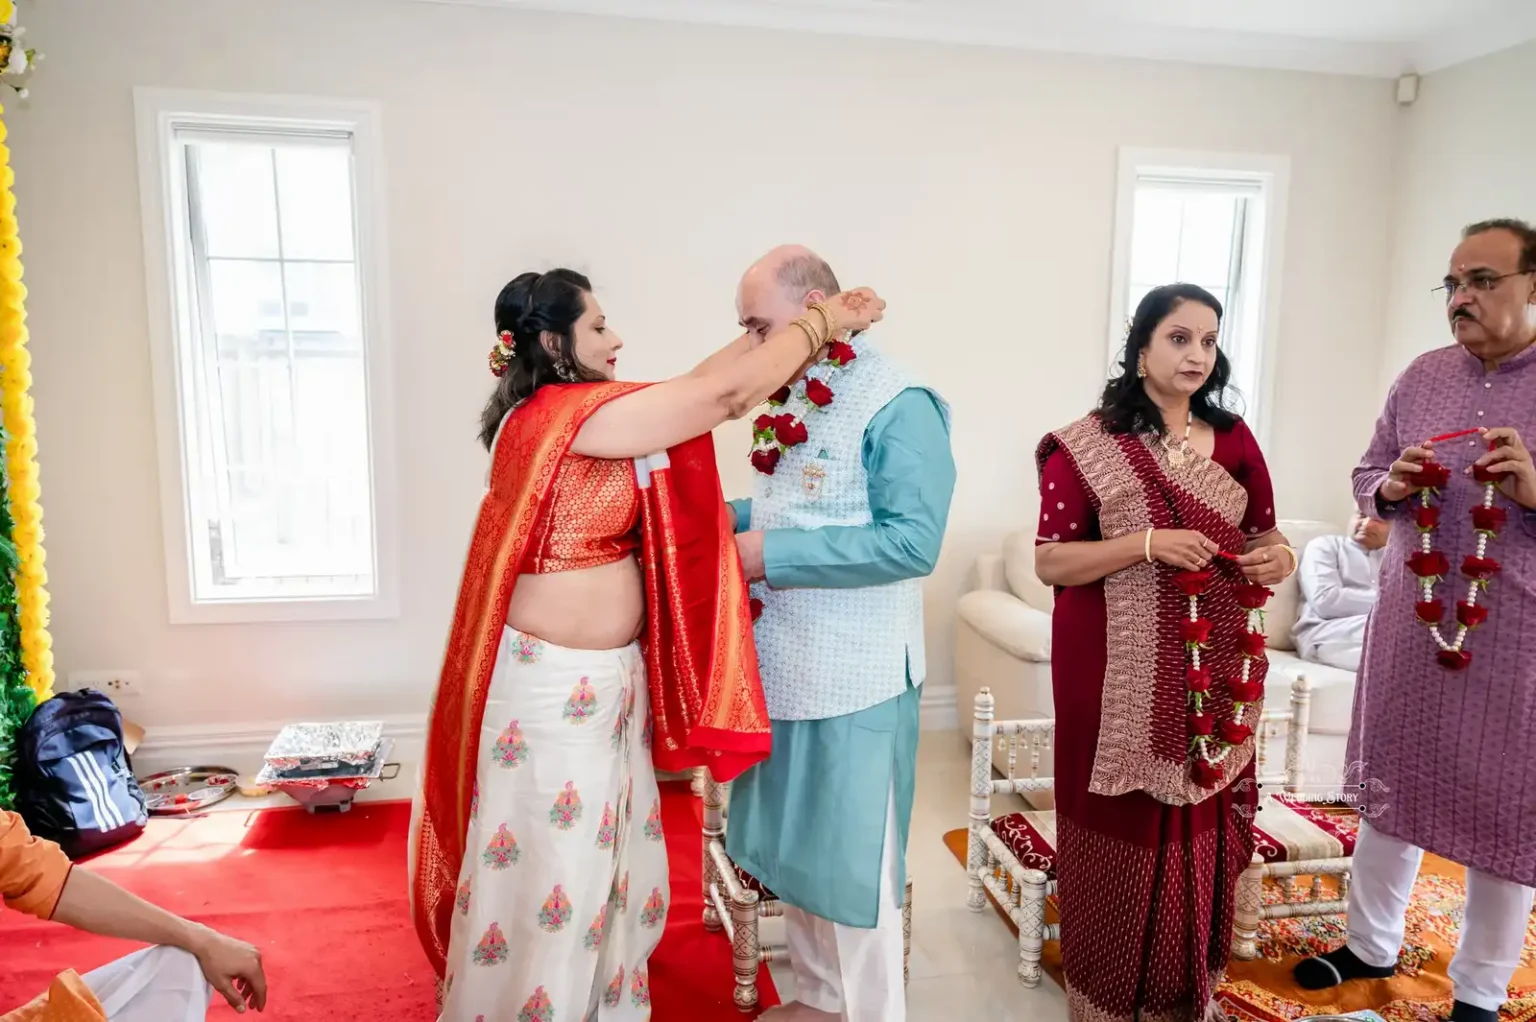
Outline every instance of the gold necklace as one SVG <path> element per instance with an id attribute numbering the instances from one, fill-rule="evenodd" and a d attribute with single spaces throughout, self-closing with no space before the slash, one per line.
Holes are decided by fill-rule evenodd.
<path id="1" fill-rule="evenodd" d="M 1183 436 L 1175 447 L 1168 432 L 1164 434 L 1161 441 L 1171 465 L 1176 468 L 1182 467 L 1192 453 L 1190 447 L 1189 438 L 1192 427 L 1193 416 L 1191 410 L 1188 415 Z"/>

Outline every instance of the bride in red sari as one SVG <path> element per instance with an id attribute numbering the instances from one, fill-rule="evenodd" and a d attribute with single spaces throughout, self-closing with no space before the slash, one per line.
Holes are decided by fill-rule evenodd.
<path id="1" fill-rule="evenodd" d="M 493 456 L 431 712 L 410 848 L 412 910 L 419 936 L 440 980 L 441 1022 L 501 1019 L 640 1020 L 651 1015 L 647 960 L 659 940 L 670 897 L 654 768 L 682 770 L 706 763 L 724 781 L 768 756 L 772 739 L 752 641 L 748 596 L 716 469 L 711 429 L 757 405 L 816 358 L 827 342 L 881 319 L 884 303 L 866 289 L 837 296 L 758 343 L 744 335 L 687 375 L 653 385 L 615 382 L 621 340 L 610 328 L 585 276 L 561 269 L 520 275 L 503 289 L 494 308 L 498 339 L 489 363 L 499 382 L 483 414 L 481 439 Z"/>
<path id="2" fill-rule="evenodd" d="M 1154 289 L 1140 302 L 1127 339 L 1122 375 L 1110 381 L 1095 413 L 1045 437 L 1036 451 L 1042 487 L 1036 573 L 1056 590 L 1053 625 L 1059 895 L 1062 961 L 1073 1022 L 1201 1022 L 1220 1013 L 1212 997 L 1228 961 L 1235 883 L 1252 858 L 1253 740 L 1266 664 L 1259 637 L 1247 637 L 1250 609 L 1296 567 L 1294 553 L 1277 530 L 1270 479 L 1255 437 L 1221 402 L 1231 369 L 1217 342 L 1222 306 L 1202 288 L 1179 284 Z"/>

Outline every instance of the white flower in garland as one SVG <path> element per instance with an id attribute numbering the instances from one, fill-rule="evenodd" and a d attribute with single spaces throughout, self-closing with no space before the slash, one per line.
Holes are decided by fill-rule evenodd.
<path id="1" fill-rule="evenodd" d="M 26 48 L 21 41 L 26 31 L 24 27 L 16 24 L 18 14 L 16 0 L 0 0 L 0 82 L 14 89 L 20 98 L 25 99 L 30 94 L 21 80 L 29 75 L 43 56 L 34 49 Z"/>

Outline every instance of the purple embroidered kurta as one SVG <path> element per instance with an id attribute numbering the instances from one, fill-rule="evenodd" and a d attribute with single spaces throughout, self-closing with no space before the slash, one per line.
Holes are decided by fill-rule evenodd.
<path id="1" fill-rule="evenodd" d="M 1495 501 L 1508 512 L 1508 521 L 1487 551 L 1504 568 L 1477 602 L 1489 608 L 1488 622 L 1469 633 L 1463 646 L 1473 654 L 1469 669 L 1454 673 L 1437 665 L 1435 639 L 1414 617 L 1419 581 L 1405 564 L 1419 542 L 1410 500 L 1384 508 L 1392 527 L 1383 562 L 1379 598 L 1368 627 L 1356 692 L 1349 743 L 1349 762 L 1359 764 L 1362 780 L 1379 779 L 1389 790 L 1365 795 L 1367 802 L 1386 806 L 1372 827 L 1459 863 L 1522 885 L 1536 886 L 1536 517 L 1499 493 Z M 1423 354 L 1402 373 L 1390 391 L 1370 446 L 1352 477 L 1361 510 L 1376 512 L 1376 494 L 1402 450 L 1432 437 L 1472 427 L 1514 427 L 1529 446 L 1536 443 L 1536 346 L 1491 371 L 1457 345 Z M 1453 478 L 1440 498 L 1442 513 L 1433 544 L 1448 557 L 1453 570 L 1434 591 L 1447 609 L 1442 634 L 1453 641 L 1455 603 L 1467 597 L 1467 582 L 1458 567 L 1477 545 L 1469 511 L 1482 499 L 1483 487 L 1464 472 L 1488 448 L 1475 436 L 1437 443 L 1437 459 L 1451 469 Z"/>

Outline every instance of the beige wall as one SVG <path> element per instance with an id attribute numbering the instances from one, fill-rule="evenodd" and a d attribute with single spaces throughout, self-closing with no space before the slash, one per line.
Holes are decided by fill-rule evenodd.
<path id="1" fill-rule="evenodd" d="M 491 302 L 503 282 L 522 269 L 569 262 L 593 274 L 611 320 L 627 339 L 626 376 L 675 374 L 733 335 L 735 277 L 763 249 L 789 239 L 819 247 L 848 282 L 876 284 L 892 303 L 880 341 L 952 400 L 959 481 L 943 561 L 927 587 L 932 687 L 948 686 L 952 610 L 974 557 L 1036 517 L 1033 447 L 1044 432 L 1084 413 L 1103 379 L 1117 147 L 1126 146 L 1285 154 L 1292 159 L 1271 462 L 1285 518 L 1343 514 L 1347 474 L 1375 411 L 1360 401 L 1358 380 L 1379 372 L 1397 118 L 1389 82 L 539 15 L 478 7 L 355 1 L 66 0 L 36 6 L 31 29 L 50 54 L 28 110 L 10 112 L 26 251 L 57 654 L 60 668 L 140 669 L 146 689 L 129 713 L 152 726 L 422 711 L 434 681 L 485 463 L 472 438 L 486 391 Z M 132 102 L 135 85 L 377 99 L 382 104 L 397 394 L 404 590 L 399 621 L 200 627 L 168 626 Z M 719 434 L 727 492 L 750 486 L 743 423 Z"/>
<path id="2" fill-rule="evenodd" d="M 1490 218 L 1512 216 L 1536 221 L 1536 43 L 1531 43 L 1425 77 L 1418 101 L 1401 113 L 1401 154 L 1393 216 L 1394 232 L 1383 357 L 1384 386 L 1418 354 L 1451 343 L 1443 301 L 1430 292 L 1446 274 L 1447 262 L 1464 225 Z"/>

